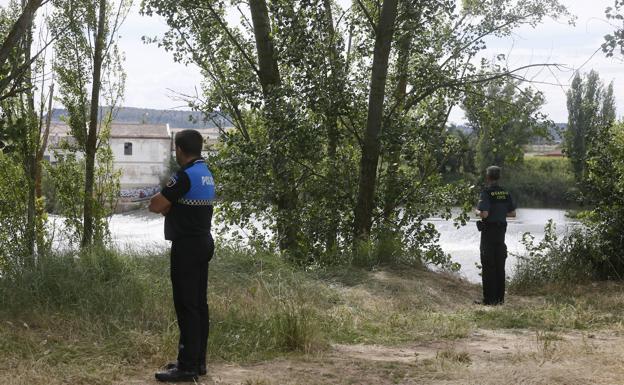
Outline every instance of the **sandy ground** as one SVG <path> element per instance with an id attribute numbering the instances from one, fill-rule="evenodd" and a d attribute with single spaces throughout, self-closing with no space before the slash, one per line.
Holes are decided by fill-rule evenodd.
<path id="1" fill-rule="evenodd" d="M 587 384 L 624 384 L 624 337 L 613 332 L 587 333 L 548 333 L 517 330 L 479 330 L 467 338 L 454 341 L 435 342 L 391 347 L 371 345 L 334 345 L 330 350 L 320 354 L 270 361 L 245 366 L 221 364 L 209 365 L 209 375 L 200 378 L 199 384 L 217 385 L 374 384 L 462 384 L 489 385 L 512 384 L 516 385 Z M 118 384 L 157 384 L 151 372 L 140 378 Z"/>

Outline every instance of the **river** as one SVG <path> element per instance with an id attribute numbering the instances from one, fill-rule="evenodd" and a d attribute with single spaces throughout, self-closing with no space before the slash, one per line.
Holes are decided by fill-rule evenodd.
<path id="1" fill-rule="evenodd" d="M 163 217 L 144 211 L 137 211 L 129 213 L 112 216 L 110 227 L 114 244 L 121 249 L 144 250 L 165 249 L 170 245 L 163 237 Z M 439 219 L 431 219 L 440 233 L 440 243 L 444 251 L 452 255 L 452 260 L 461 264 L 460 274 L 472 282 L 480 282 L 480 272 L 476 265 L 479 261 L 479 239 L 480 235 L 473 220 L 466 226 L 456 229 L 452 222 Z M 565 211 L 556 209 L 518 209 L 516 218 L 509 221 L 507 236 L 507 245 L 510 253 L 507 263 L 508 276 L 513 274 L 513 268 L 517 262 L 514 253 L 522 253 L 524 249 L 521 243 L 522 235 L 526 232 L 530 232 L 536 237 L 536 241 L 542 239 L 544 226 L 551 218 L 557 225 L 557 232 L 561 234 L 574 224 L 565 215 Z M 57 240 L 56 245 L 62 244 L 62 240 Z"/>
<path id="2" fill-rule="evenodd" d="M 553 209 L 518 209 L 516 218 L 508 221 L 506 240 L 509 255 L 506 266 L 507 276 L 512 275 L 517 259 L 513 254 L 523 254 L 525 249 L 521 242 L 524 233 L 529 232 L 535 237 L 535 243 L 544 238 L 544 225 L 552 218 L 557 227 L 557 233 L 562 236 L 569 228 L 577 223 L 567 218 L 565 210 Z M 475 264 L 480 262 L 479 251 L 480 234 L 476 227 L 476 219 L 472 219 L 467 225 L 458 229 L 450 221 L 431 219 L 440 233 L 440 243 L 444 251 L 451 254 L 453 261 L 461 264 L 460 274 L 472 282 L 480 282 L 480 270 Z"/>

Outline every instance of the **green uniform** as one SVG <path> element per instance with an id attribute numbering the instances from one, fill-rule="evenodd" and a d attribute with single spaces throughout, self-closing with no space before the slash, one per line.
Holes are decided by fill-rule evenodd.
<path id="1" fill-rule="evenodd" d="M 505 263 L 507 256 L 507 248 L 505 242 L 505 237 L 507 225 L 507 214 L 515 210 L 516 206 L 514 201 L 509 193 L 504 189 L 496 184 L 493 184 L 481 192 L 480 199 L 478 205 L 478 210 L 488 212 L 488 217 L 482 220 L 483 224 L 481 233 L 480 254 L 482 267 L 483 299 L 484 304 L 491 305 L 501 304 L 504 302 L 505 286 Z"/>

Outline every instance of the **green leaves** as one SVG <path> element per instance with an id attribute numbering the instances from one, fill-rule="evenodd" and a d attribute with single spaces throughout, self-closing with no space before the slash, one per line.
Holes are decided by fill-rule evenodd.
<path id="1" fill-rule="evenodd" d="M 463 106 L 470 124 L 477 134 L 477 147 L 476 162 L 477 170 L 481 172 L 491 165 L 511 165 L 522 162 L 524 155 L 523 147 L 534 137 L 548 137 L 548 129 L 555 125 L 540 110 L 545 101 L 543 95 L 531 88 L 521 89 L 517 81 L 503 78 L 489 83 L 483 92 L 477 87 L 471 88 L 463 102 Z"/>
<path id="2" fill-rule="evenodd" d="M 164 17 L 171 29 L 158 39 L 151 39 L 173 55 L 176 61 L 197 63 L 204 75 L 201 97 L 187 101 L 192 107 L 210 114 L 216 110 L 229 115 L 235 128 L 225 134 L 217 153 L 210 160 L 220 187 L 219 220 L 233 227 L 240 226 L 253 235 L 253 245 L 279 244 L 285 223 L 295 230 L 300 264 L 357 260 L 351 253 L 355 204 L 360 178 L 357 172 L 362 154 L 362 139 L 369 112 L 369 93 L 376 29 L 382 3 L 364 0 L 345 10 L 328 0 L 267 1 L 269 32 L 261 35 L 267 49 L 258 50 L 258 26 L 247 2 L 146 0 L 141 8 L 146 15 L 157 14 Z M 486 35 L 506 35 L 520 25 L 534 25 L 547 16 L 558 17 L 566 13 L 557 1 L 543 0 L 465 1 L 463 12 L 453 0 L 434 1 L 400 1 L 388 72 L 380 141 L 379 183 L 373 198 L 373 242 L 391 244 L 394 261 L 426 261 L 450 266 L 448 258 L 436 243 L 437 233 L 426 219 L 437 214 L 464 224 L 473 192 L 469 183 L 446 184 L 441 173 L 447 167 L 469 168 L 471 142 L 450 136 L 445 128 L 449 110 L 469 93 L 480 90 L 505 69 L 481 73 L 473 60 L 484 47 Z M 538 113 L 544 98 L 530 89 L 518 93 L 498 87 L 507 99 L 524 107 L 514 112 L 500 108 L 505 116 L 523 117 L 505 122 L 481 107 L 480 113 L 493 124 L 510 126 L 498 134 L 503 139 L 496 151 L 514 150 L 509 160 L 517 160 L 522 134 L 543 132 L 548 121 Z M 278 80 L 267 82 L 261 78 L 262 59 L 277 65 Z M 364 258 L 374 264 L 383 261 L 378 252 L 374 259 Z M 404 40 L 412 40 L 405 51 L 398 48 Z M 283 206 L 284 193 L 290 194 L 290 205 Z M 274 232 L 256 231 L 269 226 Z M 239 14 L 240 23 L 231 22 Z M 461 206 L 460 213 L 450 210 Z M 455 155 L 463 151 L 464 158 Z"/>

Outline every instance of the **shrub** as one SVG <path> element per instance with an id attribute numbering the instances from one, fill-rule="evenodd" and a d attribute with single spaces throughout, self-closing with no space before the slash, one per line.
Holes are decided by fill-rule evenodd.
<path id="1" fill-rule="evenodd" d="M 512 279 L 510 287 L 514 291 L 522 293 L 530 293 L 541 287 L 550 284 L 566 285 L 603 278 L 603 270 L 605 262 L 605 255 L 600 252 L 600 240 L 593 228 L 585 227 L 579 227 L 571 230 L 561 238 L 557 237 L 555 224 L 550 220 L 544 228 L 544 238 L 536 243 L 534 237 L 529 233 L 524 233 L 522 241 L 527 251 L 526 255 L 519 255 L 515 273 Z"/>
<path id="2" fill-rule="evenodd" d="M 23 169 L 15 159 L 9 156 L 4 154 L 0 151 L 0 262 L 0 274 L 12 274 L 17 271 L 19 271 L 24 264 L 27 251 L 27 246 L 25 243 L 28 188 L 16 188 L 16 186 L 27 186 L 30 184 L 25 175 Z"/>

